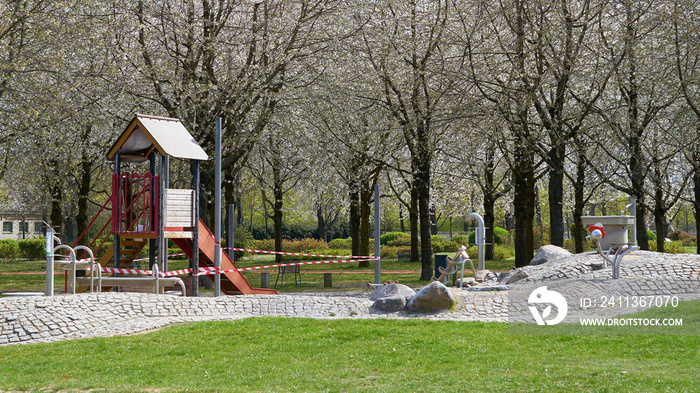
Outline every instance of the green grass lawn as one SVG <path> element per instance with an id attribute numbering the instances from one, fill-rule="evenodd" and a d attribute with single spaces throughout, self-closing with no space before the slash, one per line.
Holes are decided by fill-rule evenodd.
<path id="1" fill-rule="evenodd" d="M 695 336 L 520 336 L 508 334 L 507 323 L 462 323 L 419 320 L 322 320 L 279 318 L 254 318 L 236 321 L 184 324 L 141 335 L 38 344 L 0 347 L 0 390 L 95 391 L 176 391 L 209 392 L 220 391 L 330 392 L 381 391 L 385 392 L 486 391 L 510 392 L 553 391 L 609 391 L 672 392 L 697 391 L 697 376 L 700 371 L 700 338 Z"/>

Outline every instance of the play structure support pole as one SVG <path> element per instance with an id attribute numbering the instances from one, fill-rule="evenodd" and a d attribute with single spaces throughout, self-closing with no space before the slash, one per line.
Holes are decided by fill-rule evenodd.
<path id="1" fill-rule="evenodd" d="M 375 258 L 380 258 L 380 185 L 375 183 L 374 196 L 374 233 L 375 237 L 374 246 L 374 252 Z M 379 259 L 375 259 L 375 284 L 380 284 L 381 282 L 380 272 L 381 268 L 381 263 Z"/>
<path id="2" fill-rule="evenodd" d="M 221 118 L 217 117 L 215 120 L 215 206 L 214 210 L 215 222 L 215 259 L 214 264 L 216 268 L 219 268 L 221 264 L 221 186 Z M 215 274 L 215 296 L 220 296 L 221 284 L 221 278 L 220 274 Z"/>
<path id="3" fill-rule="evenodd" d="M 476 220 L 478 225 L 475 234 L 475 240 L 477 244 L 478 248 L 478 266 L 477 270 L 481 271 L 485 269 L 485 225 L 483 219 L 479 214 L 475 213 L 471 213 L 466 216 L 465 221 L 472 219 Z"/>
<path id="4" fill-rule="evenodd" d="M 112 206 L 116 214 L 113 214 L 113 219 L 116 220 L 114 228 L 116 228 L 114 235 L 113 246 L 114 250 L 113 259 L 113 268 L 120 268 L 121 252 L 119 231 L 121 230 L 121 217 L 122 213 L 121 208 L 121 191 L 122 187 L 121 172 L 121 149 L 118 149 L 115 155 L 114 166 L 114 171 L 117 176 L 117 180 L 116 189 L 112 191 L 116 194 L 114 197 L 114 202 L 116 206 Z"/>
<path id="5" fill-rule="evenodd" d="M 159 218 L 158 242 L 159 262 L 159 267 L 160 271 L 167 271 L 167 240 L 164 236 L 165 227 L 166 207 L 165 202 L 166 190 L 168 186 L 169 160 L 167 155 L 162 155 L 161 158 L 159 174 L 160 176 Z"/>
<path id="6" fill-rule="evenodd" d="M 46 287 L 45 296 L 53 296 L 54 288 L 54 270 L 53 243 L 53 229 L 49 226 L 46 230 Z"/>
<path id="7" fill-rule="evenodd" d="M 228 254 L 231 261 L 235 261 L 234 258 L 234 250 L 231 248 L 234 247 L 235 225 L 235 205 L 230 203 L 228 211 L 229 212 L 228 229 L 228 238 L 227 242 L 228 250 Z"/>
<path id="8" fill-rule="evenodd" d="M 192 187 L 194 191 L 193 200 L 193 214 L 192 245 L 192 255 L 190 267 L 191 271 L 190 275 L 191 279 L 191 296 L 198 297 L 199 277 L 194 274 L 198 271 L 199 263 L 199 199 L 200 177 L 200 169 L 199 160 L 194 160 L 191 162 L 192 170 Z"/>
<path id="9" fill-rule="evenodd" d="M 150 156 L 149 169 L 151 175 L 150 182 L 150 222 L 150 232 L 155 232 L 159 229 L 155 227 L 155 219 L 157 212 L 155 211 L 156 205 L 155 196 L 156 186 L 154 177 L 156 172 L 156 151 L 153 151 Z M 156 256 L 157 240 L 151 238 L 149 241 L 149 270 L 152 270 L 156 262 Z"/>

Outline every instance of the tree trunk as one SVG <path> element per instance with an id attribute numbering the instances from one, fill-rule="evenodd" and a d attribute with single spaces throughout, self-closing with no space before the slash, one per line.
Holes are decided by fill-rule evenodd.
<path id="1" fill-rule="evenodd" d="M 51 210 L 50 215 L 51 225 L 58 234 L 63 233 L 62 226 L 63 222 L 62 203 L 63 191 L 60 178 L 54 179 L 54 184 L 51 188 Z M 54 171 L 58 171 L 58 162 L 53 158 L 50 162 L 50 166 Z"/>
<path id="2" fill-rule="evenodd" d="M 368 184 L 363 182 L 361 191 L 360 210 L 360 217 L 361 221 L 360 230 L 360 255 L 366 256 L 370 255 L 369 233 L 370 223 L 370 200 L 372 196 L 372 192 L 369 189 Z M 370 260 L 363 260 L 358 263 L 358 267 L 370 267 Z"/>
<path id="3" fill-rule="evenodd" d="M 411 236 L 410 246 L 411 250 L 411 255 L 410 262 L 416 262 L 420 261 L 420 249 L 419 244 L 420 238 L 419 234 L 418 213 L 418 198 L 416 184 L 412 184 L 411 191 L 411 208 L 409 211 L 409 217 Z"/>
<path id="4" fill-rule="evenodd" d="M 563 209 L 564 187 L 564 162 L 566 151 L 564 143 L 555 146 L 549 151 L 550 167 L 549 179 L 548 198 L 550 213 L 550 239 L 549 243 L 556 246 L 563 247 L 565 230 Z"/>
<path id="5" fill-rule="evenodd" d="M 283 193 L 280 185 L 275 184 L 274 193 L 275 200 L 274 205 L 273 217 L 275 237 L 275 251 L 282 252 L 282 241 L 283 209 Z M 283 259 L 282 255 L 276 254 L 276 262 L 281 263 Z"/>
<path id="6" fill-rule="evenodd" d="M 350 187 L 351 187 L 349 195 L 350 202 L 349 215 L 349 222 L 351 241 L 351 255 L 360 255 L 360 223 L 361 219 L 360 214 L 360 197 L 359 192 L 351 183 Z"/>
<path id="7" fill-rule="evenodd" d="M 700 151 L 695 151 L 692 156 L 693 162 L 692 161 L 693 171 L 693 190 L 694 194 L 693 205 L 693 209 L 695 221 L 696 239 L 700 240 L 700 171 Z M 696 241 L 696 254 L 700 254 L 700 241 Z"/>
<path id="8" fill-rule="evenodd" d="M 316 205 L 317 227 L 318 238 L 321 240 L 326 241 L 326 231 L 327 233 L 325 217 L 324 219 L 322 206 L 320 202 L 317 202 Z"/>
<path id="9" fill-rule="evenodd" d="M 664 229 L 666 209 L 663 197 L 663 191 L 661 181 L 661 172 L 657 165 L 655 168 L 654 189 L 654 220 L 657 237 L 656 240 L 657 252 L 665 252 L 665 239 L 666 235 Z"/>
<path id="10" fill-rule="evenodd" d="M 228 172 L 224 176 L 223 182 L 224 196 L 222 206 L 223 211 L 224 209 L 224 220 L 222 223 L 222 236 L 225 240 L 229 238 L 228 230 L 229 226 L 228 223 L 235 217 L 232 217 L 230 212 L 229 205 L 234 204 L 237 211 L 240 211 L 240 204 L 236 203 L 235 192 L 235 187 L 233 182 L 233 178 Z M 234 246 L 226 244 L 230 247 Z"/>
<path id="11" fill-rule="evenodd" d="M 665 213 L 663 208 L 657 205 L 654 210 L 654 220 L 657 237 L 656 240 L 657 252 L 665 252 L 664 218 Z"/>
<path id="12" fill-rule="evenodd" d="M 81 176 L 80 185 L 78 189 L 78 209 L 76 217 L 77 233 L 79 237 L 84 232 L 87 227 L 88 221 L 88 198 L 91 186 L 91 179 L 92 161 L 84 149 L 81 165 Z M 87 235 L 80 239 L 80 245 L 86 245 L 89 243 Z"/>
<path id="13" fill-rule="evenodd" d="M 415 185 L 418 198 L 418 206 L 421 246 L 421 272 L 420 281 L 429 281 L 433 275 L 431 240 L 430 200 L 430 161 L 423 159 L 416 163 L 417 172 L 415 178 Z"/>
<path id="14" fill-rule="evenodd" d="M 485 250 L 485 260 L 494 260 L 495 236 L 495 207 L 494 209 L 495 204 L 493 196 L 485 193 L 483 202 L 484 214 L 485 235 L 485 241 L 486 245 Z"/>
<path id="15" fill-rule="evenodd" d="M 535 206 L 535 198 L 534 159 L 522 136 L 518 145 L 515 149 L 515 168 L 513 168 L 514 188 L 514 199 L 515 237 L 514 241 L 515 255 L 515 267 L 520 267 L 528 265 L 533 258 L 534 246 L 534 235 L 533 230 Z"/>
<path id="16" fill-rule="evenodd" d="M 637 238 L 639 247 L 643 250 L 649 250 L 645 219 L 646 209 L 644 205 L 644 184 L 646 167 L 643 161 L 643 157 L 641 139 L 644 129 L 643 125 L 639 121 L 639 108 L 638 95 L 639 91 L 636 68 L 636 19 L 631 1 L 625 3 L 627 16 L 625 42 L 629 67 L 627 75 L 628 85 L 625 97 L 628 104 L 627 115 L 629 132 L 628 139 L 628 146 L 631 153 L 629 164 L 632 195 L 637 198 L 636 219 Z"/>
<path id="17" fill-rule="evenodd" d="M 579 152 L 578 155 L 576 177 L 574 184 L 574 208 L 573 213 L 574 227 L 574 231 L 573 235 L 574 239 L 574 253 L 582 253 L 584 250 L 584 232 L 581 217 L 585 208 L 584 185 L 585 187 L 585 158 L 582 152 Z"/>

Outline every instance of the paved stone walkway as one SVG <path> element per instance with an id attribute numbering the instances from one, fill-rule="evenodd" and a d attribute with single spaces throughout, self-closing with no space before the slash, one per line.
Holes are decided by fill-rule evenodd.
<path id="1" fill-rule="evenodd" d="M 0 346 L 19 343 L 47 342 L 83 338 L 131 334 L 155 329 L 175 323 L 212 320 L 229 320 L 259 316 L 275 316 L 321 318 L 421 318 L 451 320 L 472 320 L 505 321 L 507 312 L 507 297 L 505 293 L 480 293 L 473 302 L 458 301 L 457 310 L 433 314 L 385 313 L 373 310 L 369 290 L 360 293 L 327 295 L 307 294 L 256 295 L 211 297 L 181 297 L 136 293 L 104 293 L 65 295 L 50 297 L 10 297 L 0 299 Z M 462 299 L 467 292 L 456 289 L 458 298 Z"/>
<path id="2" fill-rule="evenodd" d="M 522 268 L 524 279 L 511 283 L 509 291 L 470 291 L 451 288 L 457 304 L 454 310 L 431 314 L 420 314 L 403 311 L 391 313 L 380 312 L 372 308 L 371 289 L 330 293 L 326 292 L 267 295 L 208 297 L 191 298 L 137 293 L 100 293 L 41 297 L 33 296 L 0 298 L 0 346 L 21 343 L 47 342 L 83 338 L 132 334 L 160 328 L 175 323 L 211 320 L 229 320 L 260 316 L 273 316 L 323 318 L 416 318 L 436 320 L 504 322 L 508 320 L 509 305 L 523 293 L 525 297 L 536 288 L 545 285 L 562 293 L 569 303 L 569 311 L 572 316 L 596 315 L 601 316 L 617 315 L 640 310 L 619 307 L 591 308 L 581 307 L 578 300 L 582 297 L 595 298 L 610 296 L 675 295 L 680 300 L 700 300 L 700 258 L 696 255 L 671 255 L 637 251 L 623 260 L 620 280 L 611 280 L 611 267 L 596 270 L 601 257 L 593 254 L 581 254 L 541 265 Z M 490 273 L 478 287 L 498 286 L 501 275 Z"/>

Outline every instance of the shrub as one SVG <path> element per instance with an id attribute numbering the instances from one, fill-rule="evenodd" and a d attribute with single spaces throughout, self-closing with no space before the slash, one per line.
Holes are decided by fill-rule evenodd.
<path id="1" fill-rule="evenodd" d="M 309 254 L 321 255 L 342 256 L 350 256 L 350 250 L 346 249 L 334 249 L 326 248 L 324 249 L 317 249 L 307 250 L 300 253 Z M 326 260 L 334 260 L 337 258 L 329 257 L 301 256 L 288 256 L 285 258 L 297 258 L 301 260 L 315 261 Z"/>
<path id="2" fill-rule="evenodd" d="M 308 250 L 328 249 L 329 245 L 323 240 L 307 238 L 308 239 L 294 240 L 282 240 L 282 251 L 294 253 L 308 253 Z M 275 243 L 274 239 L 267 239 L 263 240 L 250 240 L 250 248 L 260 250 L 271 251 L 275 251 Z M 344 248 L 343 246 L 338 248 Z"/>
<path id="3" fill-rule="evenodd" d="M 502 260 L 507 259 L 515 255 L 514 248 L 509 246 L 500 246 L 496 245 L 494 249 L 494 259 Z"/>
<path id="4" fill-rule="evenodd" d="M 431 238 L 431 244 L 433 252 L 454 252 L 458 250 L 460 246 L 456 243 L 451 242 L 447 240 L 444 236 L 438 235 L 432 235 Z"/>
<path id="5" fill-rule="evenodd" d="M 683 240 L 682 242 L 683 246 L 689 247 L 690 246 L 696 246 L 697 244 L 697 240 L 695 236 L 690 236 L 690 237 Z"/>
<path id="6" fill-rule="evenodd" d="M 329 248 L 340 249 L 351 249 L 352 243 L 352 239 L 348 238 L 341 238 L 337 239 L 334 239 L 329 242 L 328 245 Z"/>
<path id="7" fill-rule="evenodd" d="M 19 245 L 17 241 L 12 239 L 7 239 L 5 240 L 0 240 L 0 258 L 13 260 L 17 259 L 20 255 Z"/>
<path id="8" fill-rule="evenodd" d="M 46 241 L 44 237 L 38 237 L 40 238 L 23 239 L 18 242 L 19 250 L 21 257 L 30 260 L 40 260 L 46 258 Z"/>
<path id="9" fill-rule="evenodd" d="M 394 247 L 410 247 L 411 243 L 411 236 L 408 234 L 403 235 L 405 236 L 401 236 L 394 239 L 386 243 L 387 246 Z"/>
<path id="10" fill-rule="evenodd" d="M 432 244 L 433 252 L 454 252 L 458 251 L 462 244 L 458 244 L 453 242 L 441 242 L 443 243 Z"/>
<path id="11" fill-rule="evenodd" d="M 564 248 L 573 253 L 574 253 L 575 249 L 575 243 L 574 239 L 565 239 L 564 242 Z M 590 241 L 586 241 L 585 237 L 583 243 L 583 251 L 585 252 L 591 250 L 592 244 Z"/>
<path id="12" fill-rule="evenodd" d="M 467 235 L 456 235 L 452 237 L 451 241 L 460 245 L 468 245 L 469 243 L 469 236 Z"/>
<path id="13" fill-rule="evenodd" d="M 683 241 L 692 237 L 689 233 L 682 230 L 677 230 L 670 233 L 669 234 L 669 239 L 673 241 Z"/>
<path id="14" fill-rule="evenodd" d="M 397 247 L 387 246 L 381 248 L 381 258 L 388 259 L 396 259 L 398 256 L 398 251 L 403 248 L 401 247 Z"/>
<path id="15" fill-rule="evenodd" d="M 467 251 L 468 256 L 473 260 L 477 260 L 478 258 L 478 246 L 475 245 L 468 248 Z"/>
<path id="16" fill-rule="evenodd" d="M 505 244 L 509 236 L 509 232 L 505 229 L 498 227 L 494 227 L 494 240 L 495 244 L 500 245 Z M 476 244 L 475 237 L 475 232 L 472 232 L 468 238 L 468 244 Z"/>
<path id="17" fill-rule="evenodd" d="M 671 242 L 666 242 L 664 246 L 665 252 L 665 253 L 672 254 L 680 254 L 685 252 L 685 251 L 681 242 L 679 241 L 673 241 Z"/>
<path id="18" fill-rule="evenodd" d="M 382 244 L 387 244 L 393 240 L 394 240 L 400 237 L 404 237 L 409 236 L 407 233 L 403 232 L 390 232 L 380 236 L 381 245 Z"/>
<path id="19" fill-rule="evenodd" d="M 647 234 L 649 242 L 655 242 L 657 239 L 657 235 L 649 229 L 647 229 Z"/>

